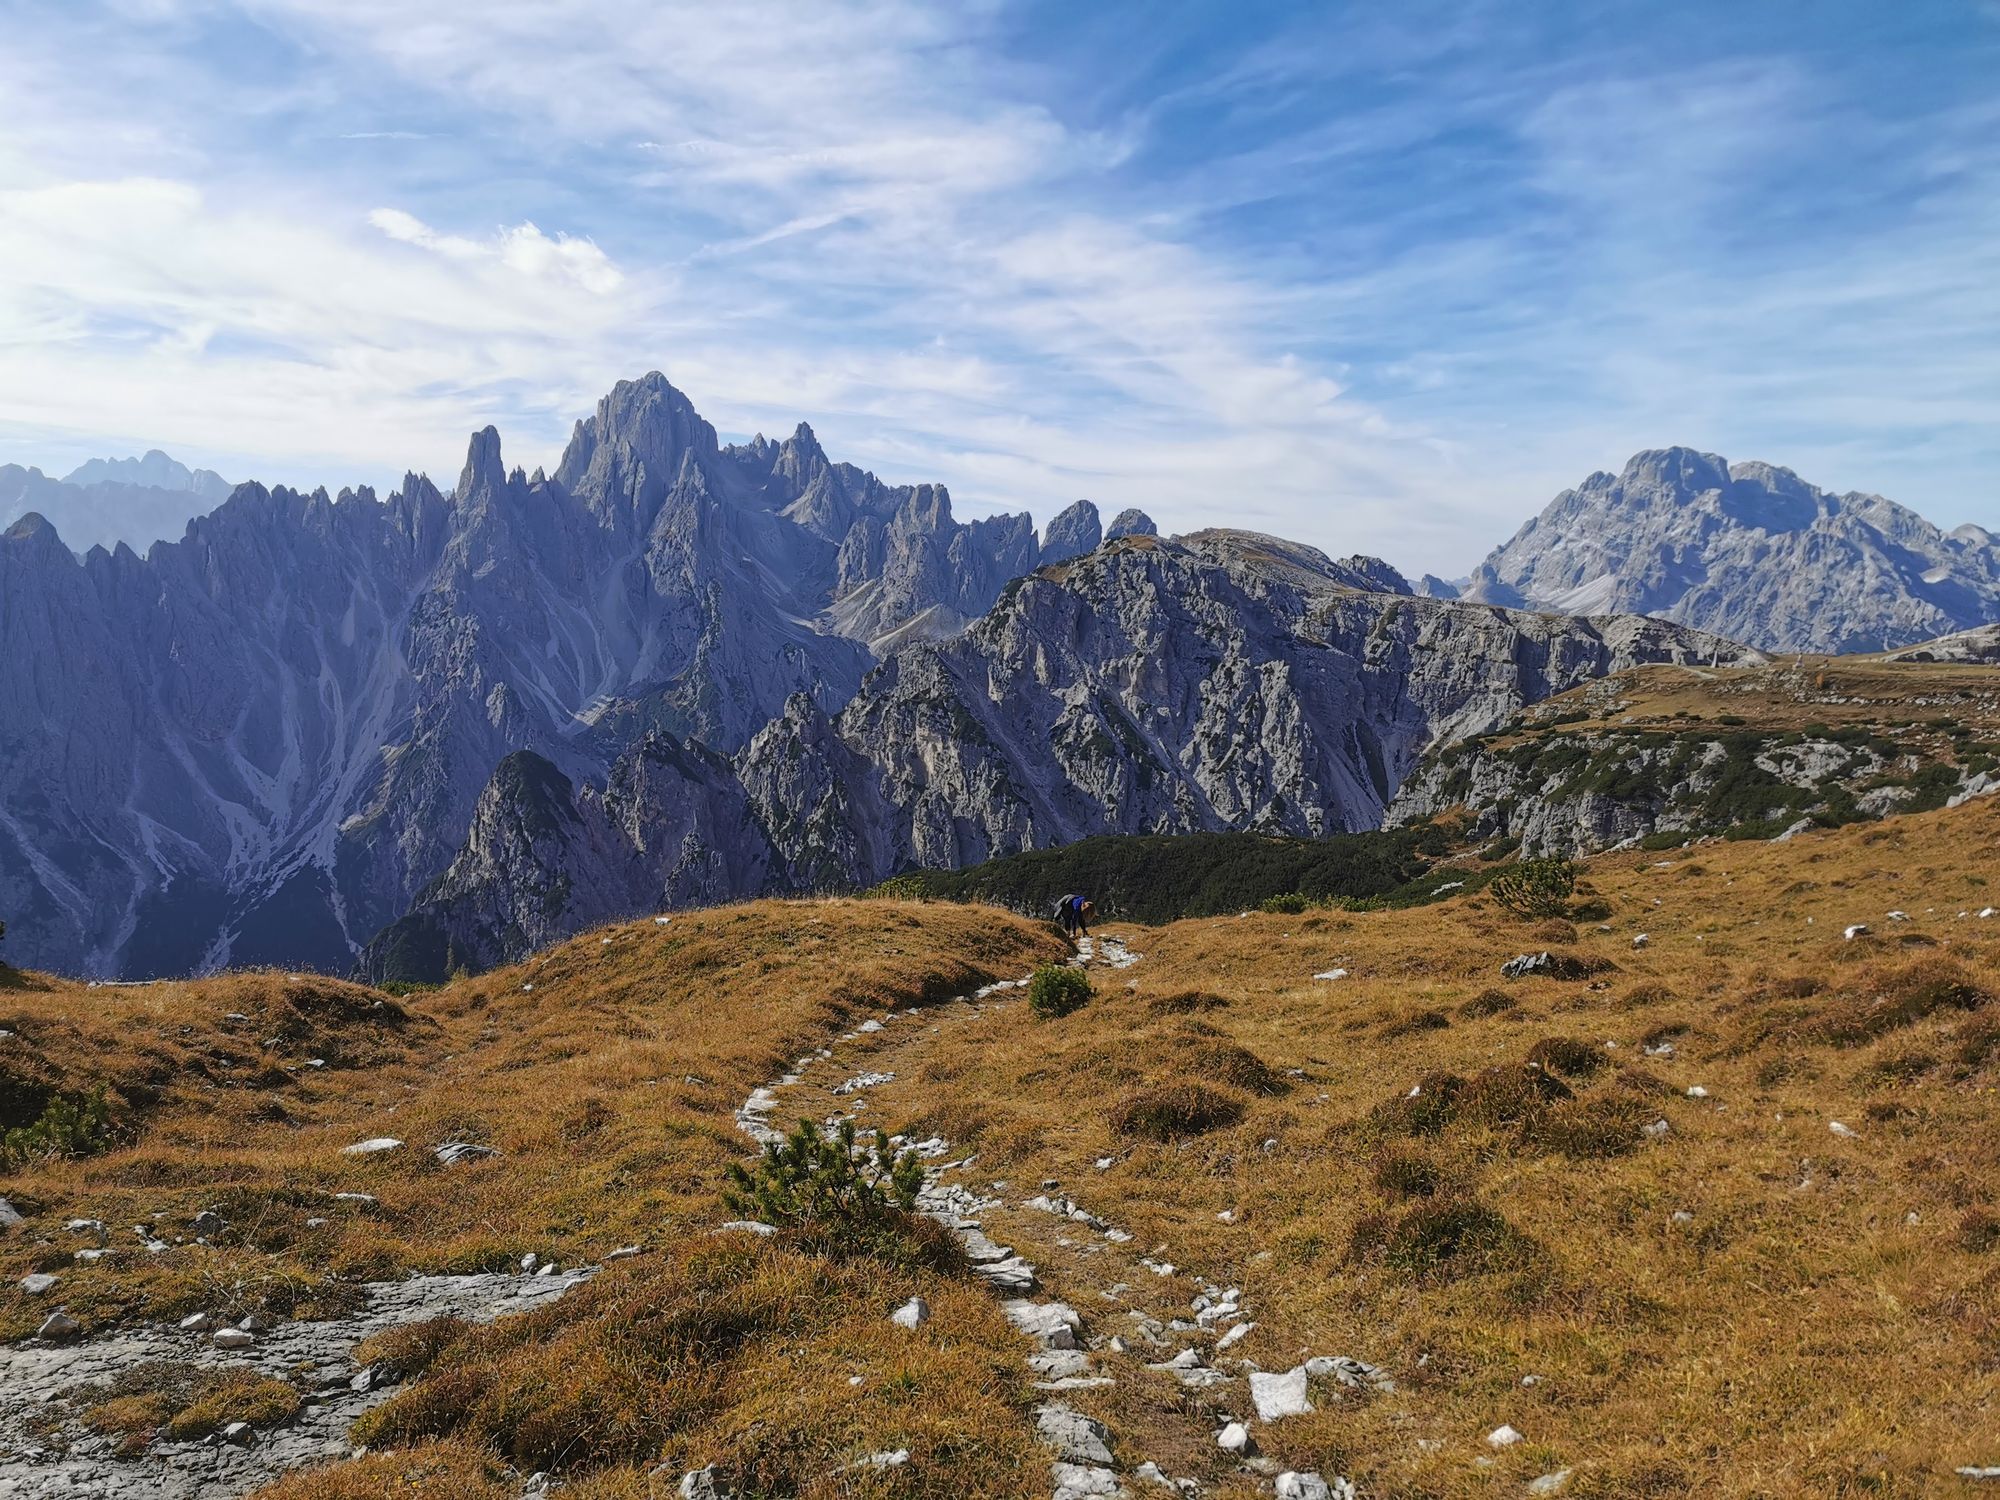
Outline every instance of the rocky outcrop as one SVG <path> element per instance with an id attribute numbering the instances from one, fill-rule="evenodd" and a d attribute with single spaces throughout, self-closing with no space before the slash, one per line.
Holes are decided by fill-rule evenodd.
<path id="1" fill-rule="evenodd" d="M 1144 511 L 1134 508 L 1129 508 L 1120 512 L 1105 529 L 1103 540 L 1110 541 L 1129 536 L 1159 536 L 1158 526 Z"/>
<path id="2" fill-rule="evenodd" d="M 1048 525 L 1045 531 L 1039 555 L 1040 565 L 1045 566 L 1062 563 L 1095 550 L 1103 540 L 1098 511 L 1093 503 L 1087 500 L 1079 500 L 1059 513 Z"/>
<path id="3" fill-rule="evenodd" d="M 734 753 L 801 692 L 831 712 L 850 698 L 880 648 L 958 629 L 1040 556 L 1027 515 L 958 523 L 941 486 L 893 485 L 828 459 L 805 426 L 784 442 L 723 446 L 682 393 L 655 375 L 618 385 L 577 428 L 553 477 L 507 469 L 495 431 L 477 433 L 450 494 L 413 474 L 385 501 L 364 489 L 333 496 L 245 485 L 173 543 L 72 554 L 45 520 L 29 514 L 0 537 L 0 900 L 18 961 L 105 976 L 187 972 L 234 961 L 347 969 L 359 947 L 455 860 L 498 763 L 524 749 L 579 784 L 605 785 L 616 762 L 654 735 Z"/>
<path id="4" fill-rule="evenodd" d="M 1777 839 L 1796 832 L 1944 805 L 1968 786 L 1983 790 L 1985 781 L 1917 746 L 1863 730 L 1834 733 L 1608 727 L 1486 743 L 1477 738 L 1440 748 L 1418 766 L 1388 812 L 1391 823 L 1466 808 L 1473 815 L 1466 831 L 1474 838 L 1512 838 L 1529 854 L 1584 854 L 1635 844 L 1667 849 L 1701 836 Z"/>
<path id="5" fill-rule="evenodd" d="M 1805 483 L 1789 470 L 1758 462 L 1731 464 L 1714 455 L 1673 448 L 1639 453 L 1616 476 L 1601 472 L 1558 497 L 1476 570 L 1465 596 L 1487 602 L 1588 614 L 1616 612 L 1654 615 L 1774 650 L 1846 653 L 1889 649 L 2000 619 L 2000 542 L 1976 526 L 1947 533 L 1905 508 L 1873 494 L 1832 495 Z"/>
<path id="6" fill-rule="evenodd" d="M 1889 654 L 1887 658 L 1891 662 L 1988 664 L 2000 663 L 2000 624 L 1979 627 L 1920 643 Z"/>
<path id="7" fill-rule="evenodd" d="M 750 893 L 788 888 L 784 873 L 727 758 L 656 732 L 615 762 L 604 785 L 579 787 L 550 762 L 528 751 L 504 758 L 478 799 L 464 845 L 441 876 L 420 894 L 412 911 L 375 937 L 361 954 L 360 968 L 377 977 L 428 977 L 493 966 L 605 921 L 639 911 L 701 905 Z"/>

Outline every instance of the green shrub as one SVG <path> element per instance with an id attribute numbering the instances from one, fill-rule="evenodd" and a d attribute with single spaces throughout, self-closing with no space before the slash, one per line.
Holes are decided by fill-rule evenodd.
<path id="1" fill-rule="evenodd" d="M 1602 1159 L 1628 1154 L 1636 1148 L 1643 1138 L 1643 1126 L 1654 1114 L 1637 1098 L 1620 1095 L 1609 1095 L 1561 1103 L 1539 1116 L 1525 1134 L 1530 1145 L 1577 1160 Z"/>
<path id="2" fill-rule="evenodd" d="M 1959 1225 L 1959 1242 L 1964 1249 L 1972 1253 L 1987 1253 L 2000 1246 L 2000 1218 L 1990 1208 L 1975 1206 L 1964 1212 Z"/>
<path id="3" fill-rule="evenodd" d="M 1093 998 L 1091 981 L 1081 969 L 1061 964 L 1046 964 L 1037 968 L 1031 978 L 1028 996 L 1029 1007 L 1036 1016 L 1045 1020 L 1066 1016 L 1081 1008 Z"/>
<path id="4" fill-rule="evenodd" d="M 927 900 L 930 893 L 924 878 L 915 874 L 904 874 L 889 878 L 862 893 L 864 898 L 884 900 Z"/>
<path id="5" fill-rule="evenodd" d="M 1304 913 L 1310 904 L 1307 897 L 1297 891 L 1268 897 L 1259 903 L 1259 910 L 1267 914 L 1295 915 Z"/>
<path id="6" fill-rule="evenodd" d="M 1386 1040 L 1450 1028 L 1450 1019 L 1441 1009 L 1421 1009 L 1401 1014 L 1385 1024 L 1381 1032 L 1381 1037 Z"/>
<path id="7" fill-rule="evenodd" d="M 1246 1049 L 1232 1043 L 1217 1041 L 1198 1047 L 1185 1060 L 1185 1069 L 1195 1074 L 1253 1094 L 1271 1096 L 1286 1093 L 1288 1085 L 1272 1071 L 1268 1064 Z"/>
<path id="8" fill-rule="evenodd" d="M 1370 1120 L 1382 1133 L 1418 1136 L 1438 1135 L 1456 1116 L 1458 1101 L 1467 1087 L 1465 1078 L 1449 1072 L 1436 1071 L 1423 1075 L 1413 1088 L 1386 1101 L 1372 1111 Z"/>
<path id="9" fill-rule="evenodd" d="M 1490 892 L 1501 907 L 1514 916 L 1529 920 L 1566 916 L 1577 879 L 1577 866 L 1564 858 L 1538 858 L 1520 861 L 1514 868 L 1502 872 L 1489 885 Z"/>
<path id="10" fill-rule="evenodd" d="M 96 1154 L 108 1148 L 111 1140 L 109 1109 L 104 1089 L 100 1084 L 89 1096 L 55 1096 L 33 1123 L 8 1130 L 0 1140 L 0 1163 L 16 1167 L 38 1159 L 54 1157 L 82 1157 Z"/>
<path id="11" fill-rule="evenodd" d="M 1407 1150 L 1390 1149 L 1383 1152 L 1376 1160 L 1373 1175 L 1376 1186 L 1386 1193 L 1408 1198 L 1434 1197 L 1445 1185 L 1445 1175 L 1440 1165 L 1429 1157 Z"/>
<path id="12" fill-rule="evenodd" d="M 844 1121 L 831 1138 L 803 1119 L 784 1142 L 769 1142 L 753 1170 L 731 1163 L 723 1198 L 734 1213 L 779 1227 L 829 1235 L 835 1248 L 851 1242 L 856 1231 L 865 1242 L 873 1231 L 911 1212 L 923 1183 L 922 1165 L 915 1152 L 894 1153 L 884 1132 L 876 1129 L 871 1147 L 858 1146 L 853 1121 Z"/>

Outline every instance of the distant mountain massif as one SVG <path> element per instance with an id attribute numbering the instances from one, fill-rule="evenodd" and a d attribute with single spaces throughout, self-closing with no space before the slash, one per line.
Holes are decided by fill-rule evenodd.
<path id="1" fill-rule="evenodd" d="M 1600 472 L 1560 496 L 1479 566 L 1462 595 L 1487 602 L 1589 614 L 1609 612 L 1651 614 L 1773 650 L 1839 653 L 1883 651 L 2000 620 L 2000 537 L 1971 524 L 1947 533 L 1906 508 L 1873 494 L 1829 495 L 1787 470 L 1760 462 L 1734 463 L 1683 447 L 1639 453 L 1618 476 Z"/>
<path id="2" fill-rule="evenodd" d="M 213 470 L 188 468 L 157 449 L 139 458 L 90 460 L 59 479 L 16 464 L 0 465 L 0 521 L 33 512 L 60 516 L 66 540 L 76 547 L 131 545 L 139 547 L 181 535 L 191 517 L 226 499 L 234 487 Z"/>
<path id="3" fill-rule="evenodd" d="M 13 960 L 111 977 L 263 962 L 410 975 L 495 962 L 613 915 L 764 893 L 863 886 L 910 867 L 948 867 L 1097 834 L 1257 829 L 1311 836 L 1378 826 L 1427 747 L 1493 729 L 1539 698 L 1644 663 L 1756 664 L 1760 646 L 1898 644 L 1998 617 L 2000 563 L 1985 533 L 1943 535 L 1885 500 L 1824 497 L 1784 472 L 1670 449 L 1567 494 L 1478 570 L 1466 599 L 1428 575 L 1416 591 L 1389 565 L 1235 531 L 1163 539 L 1146 515 L 1072 504 L 1038 532 L 1026 513 L 959 521 L 941 485 L 892 485 L 826 456 L 810 431 L 725 446 L 683 395 L 658 374 L 619 385 L 575 431 L 553 475 L 506 468 L 495 431 L 479 432 L 449 493 L 413 473 L 392 496 L 240 487 L 175 542 L 74 553 L 33 508 L 0 537 L 0 904 Z M 71 488 L 178 478 L 152 456 L 71 475 Z M 12 479 L 3 515 L 37 491 Z"/>

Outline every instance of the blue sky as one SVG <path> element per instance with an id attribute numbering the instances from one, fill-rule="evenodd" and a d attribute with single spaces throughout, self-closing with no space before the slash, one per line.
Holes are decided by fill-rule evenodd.
<path id="1" fill-rule="evenodd" d="M 1643 448 L 1678 443 L 1785 464 L 1827 488 L 1882 491 L 1947 525 L 2000 520 L 2000 6 L 1982 3 L 1274 5 L 744 3 L 723 7 L 615 0 L 11 0 L 0 62 L 0 457 L 60 472 L 85 457 L 158 447 L 236 478 L 389 487 L 410 467 L 450 481 L 471 428 L 495 422 L 510 462 L 551 463 L 573 422 L 615 379 L 661 368 L 729 438 L 810 420 L 831 452 L 898 480 L 943 479 L 963 515 L 1026 507 L 1044 519 L 1075 496 L 1150 509 L 1167 529 L 1244 524 L 1446 575 L 1464 570 L 1560 489 Z"/>

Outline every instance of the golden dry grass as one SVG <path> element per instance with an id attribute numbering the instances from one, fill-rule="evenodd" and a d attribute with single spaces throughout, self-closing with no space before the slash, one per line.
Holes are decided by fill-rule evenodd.
<path id="1" fill-rule="evenodd" d="M 1390 1369 L 1396 1394 L 1315 1390 L 1318 1412 L 1258 1429 L 1265 1450 L 1287 1465 L 1350 1474 L 1376 1498 L 1501 1496 L 1565 1467 L 1571 1495 L 1868 1496 L 1955 1493 L 1954 1466 L 2000 1460 L 2000 1133 L 2000 919 L 1980 920 L 2000 843 L 2000 805 L 1990 802 L 1770 844 L 1730 843 L 1592 861 L 1588 892 L 1612 913 L 1550 936 L 1474 895 L 1407 912 L 1268 914 L 1121 931 L 1145 957 L 1073 1015 L 1037 1022 L 1017 1000 L 852 1042 L 840 1061 L 894 1066 L 864 1119 L 948 1136 L 1017 1197 L 1044 1176 L 1182 1265 L 1243 1290 L 1258 1328 L 1231 1352 L 1280 1370 L 1311 1354 L 1350 1354 Z M 424 1371 L 366 1424 L 383 1451 L 271 1487 L 284 1500 L 508 1494 L 528 1467 L 562 1469 L 579 1497 L 669 1495 L 682 1469 L 708 1462 L 771 1493 L 1022 1496 L 1047 1493 L 1016 1339 L 984 1291 L 917 1258 L 831 1259 L 797 1243 L 712 1238 L 723 1167 L 744 1153 L 729 1114 L 747 1091 L 866 1010 L 955 993 L 1056 954 L 1048 933 L 981 907 L 769 902 L 592 933 L 528 964 L 378 1008 L 374 991 L 268 974 L 109 992 L 28 979 L 0 994 L 0 1025 L 22 1033 L 5 1065 L 18 1085 L 111 1083 L 134 1137 L 103 1158 L 46 1164 L 0 1184 L 35 1219 L 0 1246 L 6 1274 L 61 1261 L 73 1311 L 96 1323 L 224 1302 L 333 1307 L 354 1276 L 499 1264 L 528 1250 L 572 1262 L 632 1241 L 656 1251 L 519 1320 L 399 1333 L 369 1351 Z M 1118 1385 L 1073 1398 L 1111 1424 L 1127 1464 L 1145 1456 L 1226 1496 L 1255 1492 L 1212 1445 L 1214 1420 L 1245 1405 L 1105 1354 Z M 176 1229 L 213 1204 L 238 1227 L 218 1246 L 77 1268 L 55 1226 L 72 1214 Z M 1063 1220 L 1008 1227 L 1057 1294 L 1112 1331 L 1104 1265 L 1063 1246 Z M 1500 982 L 1501 961 L 1557 939 L 1589 977 Z M 425 1149 L 449 1137 L 494 1143 L 501 1159 L 444 1170 Z M 907 1445 L 916 1461 L 876 1475 L 833 1472 L 863 1453 Z M 914 1336 L 887 1327 L 886 1310 L 920 1290 L 935 1314 Z M 343 1158 L 339 1146 L 378 1133 L 411 1143 L 387 1160 Z M 256 1045 L 323 1012 L 339 1017 L 298 1047 Z M 339 1050 L 344 1065 L 272 1076 L 272 1065 Z M 327 1209 L 336 1189 L 378 1194 L 373 1211 Z M 1528 1440 L 1495 1455 L 1480 1439 L 1504 1421 Z M 9 1292 L 0 1306 L 17 1335 L 38 1307 Z M 1184 1273 L 1142 1290 L 1184 1303 L 1196 1284 Z"/>
<path id="2" fill-rule="evenodd" d="M 199 1310 L 316 1315 L 346 1306 L 359 1279 L 512 1266 L 524 1252 L 575 1264 L 630 1243 L 658 1253 L 608 1270 L 565 1311 L 465 1352 L 486 1369 L 472 1442 L 430 1447 L 411 1470 L 384 1459 L 353 1480 L 333 1471 L 291 1482 L 284 1495 L 378 1494 L 369 1484 L 477 1495 L 494 1451 L 616 1487 L 683 1453 L 719 1456 L 752 1473 L 787 1471 L 790 1492 L 819 1493 L 824 1468 L 885 1447 L 923 1448 L 927 1480 L 843 1485 L 841 1493 L 924 1494 L 953 1466 L 1008 1495 L 1031 1441 L 1016 1342 L 991 1303 L 957 1277 L 916 1266 L 839 1264 L 785 1242 L 736 1249 L 741 1274 L 724 1288 L 674 1279 L 695 1249 L 713 1258 L 724 1169 L 747 1149 L 731 1118 L 744 1096 L 805 1049 L 866 1014 L 953 995 L 1062 953 L 1051 932 L 988 909 L 822 900 L 762 903 L 605 928 L 511 968 L 397 1001 L 360 986 L 267 972 L 140 988 L 99 988 L 17 974 L 0 993 L 0 1026 L 17 1033 L 0 1059 L 0 1086 L 29 1109 L 48 1091 L 108 1086 L 121 1142 L 100 1157 L 33 1162 L 0 1182 L 29 1223 L 0 1242 L 0 1276 L 59 1268 L 61 1301 L 90 1328 Z M 634 1331 L 716 1307 L 745 1319 L 757 1336 L 638 1371 Z M 915 1291 L 960 1314 L 915 1337 L 887 1326 L 886 1312 Z M 128 1225 L 186 1241 L 204 1208 L 230 1222 L 216 1242 L 148 1256 Z M 72 1261 L 71 1217 L 103 1219 L 121 1253 L 90 1266 Z M 0 1293 L 0 1337 L 31 1333 L 47 1307 L 12 1289 Z M 430 1149 L 450 1139 L 494 1145 L 500 1157 L 444 1168 Z M 388 1156 L 352 1158 L 341 1147 L 383 1134 L 407 1142 Z M 337 1192 L 370 1193 L 375 1204 L 338 1202 Z"/>
<path id="3" fill-rule="evenodd" d="M 884 1124 L 939 1128 L 982 1153 L 981 1174 L 1059 1179 L 1086 1206 L 1219 1282 L 1241 1284 L 1259 1327 L 1234 1351 L 1279 1370 L 1310 1354 L 1348 1354 L 1389 1367 L 1403 1385 L 1395 1396 L 1320 1391 L 1321 1411 L 1260 1430 L 1264 1448 L 1287 1464 L 1349 1473 L 1373 1496 L 1517 1494 L 1528 1479 L 1568 1466 L 1571 1494 L 1796 1496 L 1956 1494 L 1955 1465 L 2000 1462 L 2000 1131 L 2000 919 L 1980 920 L 2000 842 L 2000 807 L 1991 802 L 1773 844 L 1706 844 L 1672 857 L 1621 855 L 1592 862 L 1590 883 L 1612 917 L 1579 924 L 1570 950 L 1600 971 L 1580 981 L 1497 981 L 1500 962 L 1542 942 L 1478 895 L 1415 911 L 1242 917 L 1118 931 L 1147 957 L 1077 1014 L 1039 1024 L 993 1014 L 892 1054 L 908 1085 L 878 1092 Z M 1124 1131 L 1135 1096 L 1179 1097 L 1195 1086 L 1234 1102 L 1242 1120 L 1148 1139 Z M 1153 1407 L 1185 1398 L 1120 1370 L 1121 1387 L 1091 1402 L 1116 1428 L 1172 1433 Z M 1222 1047 L 1254 1057 L 1287 1090 L 1267 1093 L 1214 1064 Z M 1053 1291 L 1087 1309 L 1101 1290 L 1052 1253 Z M 1504 1422 L 1528 1440 L 1495 1456 L 1480 1439 Z"/>

